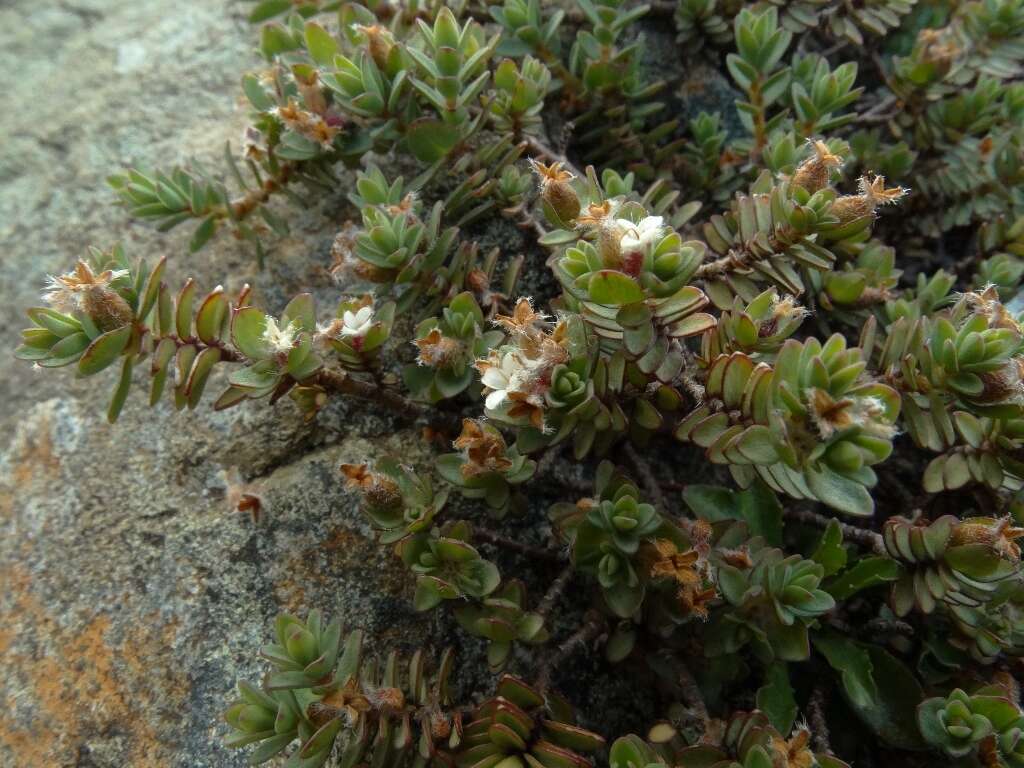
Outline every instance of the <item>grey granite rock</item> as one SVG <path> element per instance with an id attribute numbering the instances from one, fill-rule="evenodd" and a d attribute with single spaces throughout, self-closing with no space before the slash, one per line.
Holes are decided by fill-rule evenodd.
<path id="1" fill-rule="evenodd" d="M 129 221 L 105 187 L 104 176 L 130 163 L 174 163 L 190 157 L 213 158 L 242 128 L 237 83 L 242 68 L 257 64 L 241 5 L 198 0 L 121 2 L 117 0 L 25 0 L 0 6 L 0 67 L 9 74 L 0 153 L 0 314 L 0 398 L 0 586 L 0 766 L 234 766 L 244 758 L 221 747 L 220 714 L 238 677 L 259 678 L 255 654 L 277 611 L 321 608 L 402 647 L 443 633 L 409 607 L 407 579 L 390 554 L 376 545 L 337 476 L 337 464 L 398 450 L 415 462 L 419 436 L 380 417 L 338 405 L 315 426 L 304 425 L 288 401 L 274 408 L 248 406 L 223 414 L 145 409 L 136 390 L 115 428 L 104 422 L 109 376 L 77 382 L 68 370 L 43 376 L 8 355 L 46 274 L 63 271 L 89 246 L 123 242 L 130 255 L 169 255 L 168 282 L 192 275 L 208 289 L 232 272 L 229 289 L 249 280 L 262 304 L 277 311 L 300 284 L 314 283 L 324 294 L 332 228 L 314 212 L 295 229 L 306 234 L 277 243 L 273 268 L 256 273 L 250 251 L 222 238 L 198 256 L 187 256 L 185 231 L 162 236 Z M 227 509 L 224 472 L 234 465 L 260 485 L 270 507 L 259 523 Z"/>

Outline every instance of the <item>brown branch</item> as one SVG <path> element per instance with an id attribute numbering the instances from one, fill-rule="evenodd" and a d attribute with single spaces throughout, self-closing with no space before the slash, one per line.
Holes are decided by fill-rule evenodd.
<path id="1" fill-rule="evenodd" d="M 694 274 L 693 279 L 712 279 L 728 272 L 746 268 L 748 260 L 757 260 L 749 254 L 737 252 L 731 249 L 728 254 L 710 262 L 700 265 Z"/>
<path id="2" fill-rule="evenodd" d="M 698 684 L 692 673 L 682 660 L 676 657 L 676 665 L 677 679 L 685 702 L 694 713 L 700 722 L 702 731 L 705 730 L 710 719 L 709 712 Z"/>
<path id="3" fill-rule="evenodd" d="M 845 539 L 856 542 L 880 555 L 887 555 L 882 534 L 837 521 Z M 822 528 L 826 528 L 835 518 L 830 517 L 805 509 L 784 509 L 784 516 L 789 519 Z"/>
<path id="4" fill-rule="evenodd" d="M 819 683 L 814 688 L 808 701 L 807 714 L 815 751 L 829 755 L 833 754 L 830 744 L 829 733 L 825 713 L 825 709 L 827 698 L 827 691 L 824 685 Z"/>
<path id="5" fill-rule="evenodd" d="M 896 619 L 888 619 L 879 617 L 868 621 L 861 629 L 861 633 L 867 636 L 874 637 L 880 634 L 913 635 L 915 630 L 913 626 L 907 622 Z"/>
<path id="6" fill-rule="evenodd" d="M 562 556 L 559 551 L 551 548 L 534 546 L 511 539 L 484 528 L 474 527 L 473 536 L 487 543 L 513 551 L 530 557 L 534 557 L 552 562 L 562 562 Z"/>
<path id="7" fill-rule="evenodd" d="M 570 562 L 552 583 L 539 604 L 536 613 L 546 619 L 551 610 L 564 593 L 574 574 L 574 567 Z"/>
<path id="8" fill-rule="evenodd" d="M 641 456 L 633 445 L 627 441 L 624 445 L 624 452 L 637 471 L 645 493 L 657 509 L 663 513 L 669 511 L 665 497 L 649 463 Z"/>
<path id="9" fill-rule="evenodd" d="M 589 612 L 585 618 L 584 623 L 569 637 L 560 644 L 541 666 L 538 674 L 536 687 L 541 691 L 546 691 L 549 685 L 552 671 L 563 664 L 575 651 L 578 647 L 585 646 L 602 634 L 606 628 L 606 624 L 603 618 L 595 612 Z"/>
<path id="10" fill-rule="evenodd" d="M 706 397 L 706 391 L 704 385 L 699 382 L 697 372 L 698 369 L 696 363 L 693 353 L 681 346 L 684 363 L 683 368 L 679 376 L 680 381 L 687 392 L 694 401 L 695 408 L 704 404 Z"/>
<path id="11" fill-rule="evenodd" d="M 250 191 L 240 198 L 233 201 L 229 204 L 232 212 L 232 218 L 241 220 L 245 218 L 261 205 L 267 202 L 271 196 L 285 186 L 290 180 L 296 169 L 295 163 L 285 162 L 280 165 L 277 174 L 265 180 L 259 188 Z"/>
<path id="12" fill-rule="evenodd" d="M 457 435 L 461 429 L 462 421 L 458 414 L 428 408 L 386 388 L 354 378 L 345 371 L 325 370 L 319 372 L 314 378 L 314 382 L 329 392 L 352 396 L 378 404 L 398 417 L 409 420 L 425 417 L 435 429 Z"/>

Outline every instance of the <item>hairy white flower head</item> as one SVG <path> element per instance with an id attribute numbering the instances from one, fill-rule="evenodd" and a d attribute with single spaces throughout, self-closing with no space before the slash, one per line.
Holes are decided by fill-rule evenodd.
<path id="1" fill-rule="evenodd" d="M 262 336 L 263 340 L 271 347 L 274 352 L 283 353 L 290 351 L 294 345 L 299 328 L 295 321 L 291 321 L 283 329 L 279 327 L 277 321 L 271 317 L 267 317 L 266 324 Z"/>
<path id="2" fill-rule="evenodd" d="M 502 354 L 495 351 L 486 362 L 479 366 L 483 368 L 481 380 L 486 388 L 493 390 L 486 395 L 485 406 L 488 410 L 498 411 L 507 400 L 536 401 L 537 406 L 543 402 L 538 391 L 538 371 L 545 366 L 542 361 L 527 358 L 516 349 Z"/>
<path id="3" fill-rule="evenodd" d="M 374 320 L 374 312 L 372 306 L 364 306 L 355 311 L 347 310 L 343 313 L 342 320 L 342 325 L 339 332 L 341 336 L 359 337 L 365 335 L 370 329 Z"/>
<path id="4" fill-rule="evenodd" d="M 634 223 L 626 219 L 617 219 L 616 223 L 621 233 L 620 245 L 623 252 L 642 250 L 649 244 L 658 240 L 663 234 L 665 228 L 662 216 L 647 216 L 638 223 Z"/>

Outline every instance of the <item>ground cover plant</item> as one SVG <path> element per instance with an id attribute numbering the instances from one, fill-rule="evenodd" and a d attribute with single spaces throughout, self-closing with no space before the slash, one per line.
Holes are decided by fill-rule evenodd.
<path id="1" fill-rule="evenodd" d="M 452 612 L 460 634 L 487 641 L 478 655 L 422 648 L 404 656 L 317 612 L 277 618 L 262 681 L 240 684 L 225 712 L 226 742 L 256 764 L 486 768 L 838 768 L 842 766 L 1024 766 L 1019 654 L 1024 650 L 1024 586 L 1018 541 L 1024 529 L 1024 304 L 1024 1 L 899 0 L 486 2 L 263 0 L 247 4 L 262 61 L 240 79 L 250 118 L 242 147 L 227 147 L 223 174 L 192 166 L 120 169 L 108 181 L 126 215 L 161 228 L 192 226 L 192 253 L 215 237 L 238 237 L 262 266 L 291 225 L 289 213 L 324 195 L 347 196 L 353 215 L 336 226 L 330 269 L 338 304 L 321 310 L 302 292 L 283 307 L 261 307 L 250 292 L 164 280 L 164 259 L 103 243 L 50 279 L 16 356 L 43 369 L 66 367 L 113 387 L 108 415 L 169 399 L 177 409 L 291 406 L 311 420 L 339 397 L 419 423 L 437 453 L 431 466 L 408 466 L 399 456 L 338 468 L 380 539 L 407 569 L 415 609 Z M 616 733 L 553 677 L 569 658 L 599 657 L 603 675 L 629 681 L 629 707 L 657 713 L 633 733 Z M 490 669 L 491 685 L 460 691 L 450 681 L 461 664 Z M 523 235 L 519 251 L 481 245 L 501 226 Z M 239 507 L 259 512 L 259 496 L 240 494 Z"/>

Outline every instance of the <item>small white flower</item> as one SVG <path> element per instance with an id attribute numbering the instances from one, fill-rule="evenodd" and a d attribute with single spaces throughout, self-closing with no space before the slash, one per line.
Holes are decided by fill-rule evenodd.
<path id="1" fill-rule="evenodd" d="M 342 326 L 339 332 L 341 336 L 346 336 L 357 337 L 365 335 L 370 329 L 373 323 L 374 315 L 372 306 L 364 306 L 354 312 L 347 309 L 343 314 L 342 321 Z"/>
<path id="2" fill-rule="evenodd" d="M 296 336 L 299 330 L 295 321 L 291 321 L 284 329 L 280 328 L 274 318 L 268 316 L 262 338 L 275 352 L 281 353 L 290 351 L 294 345 Z"/>
<path id="3" fill-rule="evenodd" d="M 638 223 L 634 223 L 626 219 L 617 219 L 616 224 L 621 234 L 620 245 L 623 252 L 642 250 L 650 243 L 654 242 L 660 238 L 664 232 L 663 217 L 659 216 L 649 216 L 644 218 Z"/>
<path id="4" fill-rule="evenodd" d="M 517 354 L 510 352 L 496 360 L 497 354 L 492 356 L 481 376 L 482 384 L 492 390 L 487 396 L 485 402 L 485 407 L 490 410 L 497 410 L 508 397 L 508 392 L 512 387 L 513 381 L 522 367 L 522 363 Z"/>

